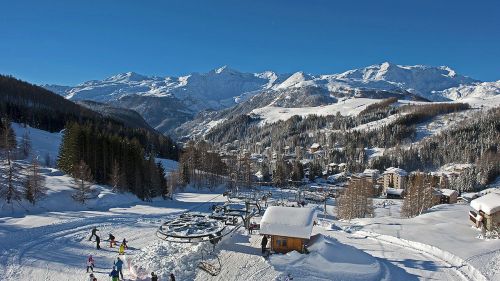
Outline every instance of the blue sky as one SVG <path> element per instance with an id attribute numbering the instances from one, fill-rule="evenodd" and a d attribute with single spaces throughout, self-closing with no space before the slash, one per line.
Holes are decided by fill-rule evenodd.
<path id="1" fill-rule="evenodd" d="M 193 72 L 204 72 L 222 65 L 228 65 L 238 70 L 252 72 L 270 70 L 286 73 L 301 70 L 310 73 L 334 73 L 387 61 L 402 64 L 448 65 L 460 73 L 485 81 L 500 80 L 500 1 L 463 1 L 459 0 L 329 1 L 324 0 L 282 1 L 263 0 L 237 1 L 206 0 L 202 1 L 150 1 L 64 0 L 3 1 L 0 13 L 0 73 L 9 74 L 34 83 L 74 84 L 93 79 L 101 79 L 117 73 L 132 71 L 148 75 L 181 75 Z"/>

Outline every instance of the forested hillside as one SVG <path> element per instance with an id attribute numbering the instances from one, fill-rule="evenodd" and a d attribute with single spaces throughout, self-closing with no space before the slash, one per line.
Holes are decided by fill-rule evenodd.
<path id="1" fill-rule="evenodd" d="M 162 166 L 155 163 L 155 157 L 178 159 L 178 147 L 171 139 L 155 131 L 149 127 L 138 127 L 139 122 L 135 122 L 133 126 L 128 124 L 125 118 L 114 119 L 112 114 L 105 115 L 82 106 L 42 88 L 16 79 L 8 76 L 0 76 L 0 116 L 6 128 L 10 122 L 24 123 L 32 127 L 52 132 L 56 132 L 65 129 L 58 162 L 59 168 L 65 172 L 86 181 L 112 185 L 116 189 L 132 192 L 142 199 L 147 199 L 160 195 L 166 195 L 165 173 Z"/>

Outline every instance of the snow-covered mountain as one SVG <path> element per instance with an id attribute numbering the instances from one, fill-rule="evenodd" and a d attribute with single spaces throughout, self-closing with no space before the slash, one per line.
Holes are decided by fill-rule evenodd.
<path id="1" fill-rule="evenodd" d="M 241 100 L 241 96 L 246 93 L 267 89 L 272 87 L 282 80 L 281 76 L 269 71 L 261 73 L 243 73 L 225 66 L 205 73 L 193 73 L 186 76 L 176 77 L 150 77 L 131 72 L 119 74 L 100 81 L 94 80 L 85 82 L 73 87 L 69 87 L 53 85 L 44 85 L 44 87 L 73 100 L 91 100 L 101 102 L 109 102 L 116 101 L 126 96 L 135 95 L 158 97 L 174 97 L 180 100 L 187 109 L 193 112 L 208 109 L 218 109 L 227 107 L 235 104 L 235 99 Z"/>
<path id="2" fill-rule="evenodd" d="M 437 93 L 440 96 L 453 100 L 459 100 L 467 98 L 485 98 L 500 95 L 500 80 L 495 82 L 487 82 L 477 83 L 466 85 L 461 85 L 457 87 L 450 88 Z"/>
<path id="3" fill-rule="evenodd" d="M 125 96 L 134 94 L 159 97 L 173 96 L 179 99 L 191 110 L 195 112 L 206 109 L 218 109 L 228 107 L 264 90 L 282 90 L 306 87 L 316 87 L 323 88 L 334 94 L 342 93 L 362 89 L 393 91 L 406 91 L 430 100 L 448 100 L 447 94 L 439 95 L 443 90 L 464 85 L 475 85 L 480 81 L 458 74 L 450 68 L 445 66 L 435 67 L 419 65 L 411 66 L 404 66 L 386 62 L 359 69 L 351 70 L 339 74 L 315 75 L 298 72 L 291 74 L 280 74 L 270 71 L 259 73 L 243 73 L 225 66 L 210 71 L 206 73 L 193 73 L 185 76 L 175 77 L 150 77 L 131 72 L 119 74 L 100 81 L 96 80 L 88 81 L 73 87 L 50 85 L 43 86 L 73 100 L 91 100 L 103 102 L 115 101 Z"/>
<path id="4" fill-rule="evenodd" d="M 445 66 L 435 67 L 419 65 L 411 66 L 396 65 L 388 62 L 381 63 L 383 64 L 374 65 L 359 69 L 351 70 L 338 74 L 312 76 L 299 72 L 293 74 L 285 81 L 275 88 L 282 89 L 308 87 L 319 87 L 324 88 L 333 93 L 347 93 L 360 90 L 406 91 L 432 101 L 440 101 L 449 99 L 445 96 L 441 96 L 437 93 L 446 89 L 463 85 L 469 85 L 480 81 L 458 74 L 450 68 Z"/>
<path id="5" fill-rule="evenodd" d="M 406 66 L 385 62 L 379 64 L 335 74 L 314 75 L 301 72 L 290 74 L 280 74 L 270 71 L 259 73 L 243 73 L 225 66 L 203 73 L 194 73 L 178 77 L 151 77 L 131 72 L 119 74 L 99 81 L 95 80 L 85 82 L 73 87 L 53 85 L 44 85 L 44 87 L 72 100 L 89 100 L 107 103 L 133 109 L 140 113 L 151 126 L 163 132 L 168 132 L 194 117 L 202 111 L 221 110 L 238 106 L 246 110 L 236 110 L 247 112 L 268 105 L 294 107 L 315 106 L 335 103 L 340 98 L 352 97 L 383 98 L 390 96 L 406 99 L 415 99 L 435 101 L 458 100 L 467 96 L 486 97 L 499 94 L 500 88 L 499 82 L 483 82 L 458 74 L 450 68 L 445 66 L 436 67 L 420 65 Z"/>

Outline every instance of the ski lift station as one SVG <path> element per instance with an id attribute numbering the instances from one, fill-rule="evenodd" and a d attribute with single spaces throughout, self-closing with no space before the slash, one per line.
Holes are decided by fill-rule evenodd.
<path id="1" fill-rule="evenodd" d="M 269 206 L 266 210 L 260 223 L 260 235 L 271 235 L 271 252 L 282 253 L 286 253 L 294 250 L 302 253 L 305 251 L 305 247 L 311 236 L 314 222 L 316 218 L 314 210 L 310 208 L 288 207 L 276 206 Z"/>

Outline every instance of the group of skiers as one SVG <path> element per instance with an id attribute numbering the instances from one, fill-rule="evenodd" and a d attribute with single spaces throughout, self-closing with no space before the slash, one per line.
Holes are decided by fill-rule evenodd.
<path id="1" fill-rule="evenodd" d="M 117 260 L 113 264 L 113 268 L 109 275 L 112 281 L 119 281 L 120 279 L 124 280 L 123 273 L 123 269 L 124 261 L 117 256 Z M 89 255 L 87 259 L 86 266 L 86 270 L 88 274 L 91 270 L 89 277 L 89 281 L 98 281 L 96 277 L 93 272 L 94 272 L 95 262 L 93 256 Z M 90 242 L 95 235 L 96 238 L 96 245 L 97 249 L 101 249 L 100 244 L 100 238 L 97 234 L 98 228 L 94 227 L 91 232 L 91 236 L 90 236 L 89 240 Z M 125 237 L 119 247 L 119 255 L 124 255 L 125 251 L 128 247 Z M 110 248 L 113 248 L 113 246 L 117 246 L 117 242 L 115 241 L 115 237 L 110 232 L 109 236 Z M 151 281 L 159 281 L 158 276 L 153 272 L 151 272 Z M 175 277 L 172 272 L 169 277 L 170 277 L 170 281 L 175 281 Z"/>
<path id="2" fill-rule="evenodd" d="M 94 227 L 91 232 L 91 235 L 88 241 L 91 241 L 94 236 L 95 236 L 96 246 L 97 249 L 101 249 L 100 244 L 100 238 L 97 234 L 98 229 L 95 227 Z M 124 238 L 122 241 L 122 242 L 119 247 L 119 254 L 122 255 L 124 254 L 126 249 L 128 249 L 127 240 Z M 117 243 L 115 239 L 115 236 L 110 233 L 109 232 L 109 237 L 108 239 L 110 243 L 110 248 L 113 248 L 113 246 L 117 246 Z"/>

